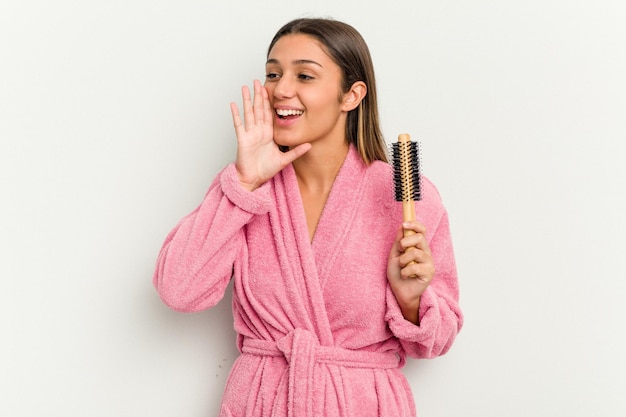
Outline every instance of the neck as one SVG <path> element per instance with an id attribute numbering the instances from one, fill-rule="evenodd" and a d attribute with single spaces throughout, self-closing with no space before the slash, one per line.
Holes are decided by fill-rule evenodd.
<path id="1" fill-rule="evenodd" d="M 331 187 L 349 151 L 349 144 L 343 143 L 339 146 L 328 148 L 319 148 L 314 147 L 304 155 L 293 162 L 293 166 L 301 189 L 305 188 L 311 191 L 318 192 L 327 192 Z"/>

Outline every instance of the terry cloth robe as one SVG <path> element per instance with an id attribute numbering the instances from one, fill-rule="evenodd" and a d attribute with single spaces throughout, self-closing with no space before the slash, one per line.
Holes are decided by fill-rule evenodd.
<path id="1" fill-rule="evenodd" d="M 416 203 L 417 219 L 427 225 L 427 237 L 434 259 L 436 275 L 421 298 L 419 327 L 404 319 L 386 278 L 387 259 L 393 241 L 402 221 L 401 204 L 394 201 L 391 166 L 379 161 L 366 166 L 352 146 L 330 191 L 312 242 L 309 235 L 294 168 L 290 165 L 253 192 L 241 188 L 234 164 L 230 164 L 217 176 L 200 206 L 182 220 L 167 237 L 158 258 L 154 283 L 163 301 L 173 309 L 186 312 L 199 311 L 215 305 L 223 296 L 230 279 L 234 278 L 233 313 L 239 354 L 230 373 L 222 400 L 220 417 L 278 416 L 301 417 L 324 416 L 415 416 L 416 412 L 410 387 L 400 369 L 406 357 L 429 358 L 446 353 L 462 325 L 462 315 L 458 305 L 457 277 L 446 212 L 433 185 L 424 178 L 423 200 Z"/>

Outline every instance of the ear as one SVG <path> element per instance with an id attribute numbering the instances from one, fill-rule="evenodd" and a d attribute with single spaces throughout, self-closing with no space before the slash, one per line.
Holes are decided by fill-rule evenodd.
<path id="1" fill-rule="evenodd" d="M 362 81 L 356 81 L 351 87 L 349 91 L 343 95 L 342 104 L 342 110 L 348 112 L 358 107 L 361 102 L 367 94 L 367 88 L 366 84 Z"/>

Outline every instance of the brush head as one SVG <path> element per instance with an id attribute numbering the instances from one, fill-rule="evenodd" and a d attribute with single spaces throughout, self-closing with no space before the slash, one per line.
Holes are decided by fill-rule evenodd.
<path id="1" fill-rule="evenodd" d="M 391 145 L 391 160 L 393 165 L 394 175 L 394 188 L 396 201 L 402 201 L 404 202 L 421 200 L 422 196 L 421 163 L 421 154 L 419 142 L 411 141 L 409 134 L 400 134 L 397 141 Z"/>

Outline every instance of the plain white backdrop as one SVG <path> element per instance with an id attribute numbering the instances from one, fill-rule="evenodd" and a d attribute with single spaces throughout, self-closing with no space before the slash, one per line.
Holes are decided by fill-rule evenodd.
<path id="1" fill-rule="evenodd" d="M 172 312 L 162 305 L 150 283 L 156 255 L 168 231 L 200 202 L 215 173 L 234 158 L 235 142 L 228 102 L 240 100 L 240 87 L 264 76 L 265 49 L 275 31 L 290 19 L 303 16 L 331 16 L 356 26 L 369 44 L 377 71 L 383 129 L 389 142 L 405 131 L 423 143 L 424 171 L 438 186 L 451 216 L 466 324 L 450 354 L 432 361 L 411 361 L 404 369 L 414 391 L 420 417 L 620 417 L 626 415 L 626 341 L 624 335 L 626 283 L 626 167 L 626 3 L 621 0 L 437 1 L 406 0 L 383 2 L 344 1 L 288 2 L 151 0 L 95 1 L 3 0 L 0 13 L 0 416 L 199 417 L 216 415 L 227 374 L 236 355 L 229 294 L 214 310 L 189 315 Z"/>

